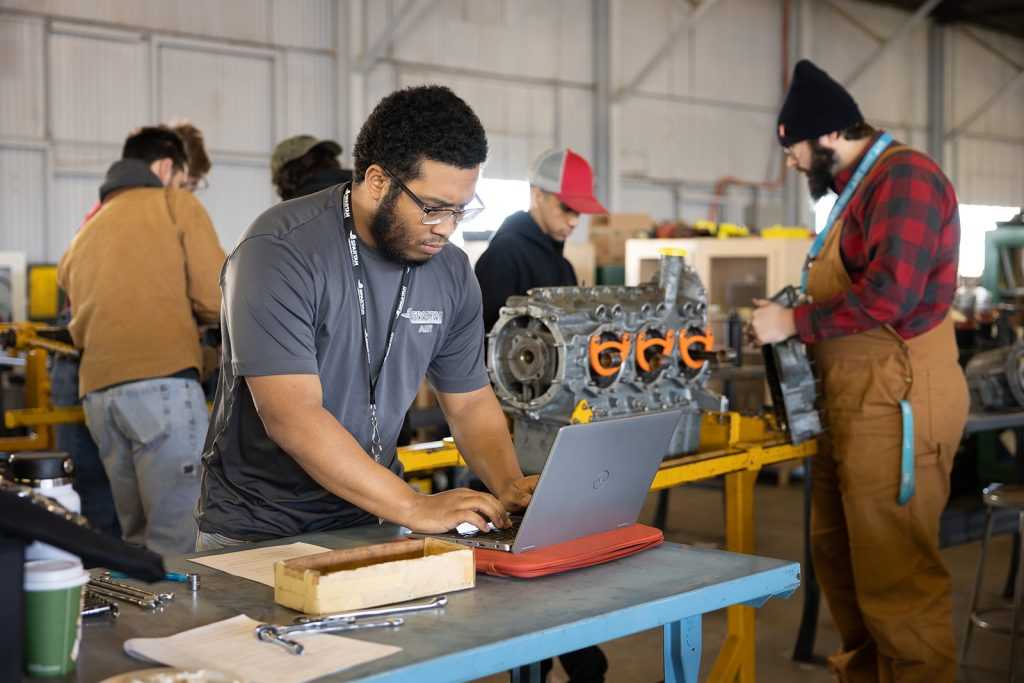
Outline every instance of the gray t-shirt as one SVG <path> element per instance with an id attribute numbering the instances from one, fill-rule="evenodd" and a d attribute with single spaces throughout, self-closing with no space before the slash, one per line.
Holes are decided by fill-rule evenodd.
<path id="1" fill-rule="evenodd" d="M 251 541 L 352 526 L 372 520 L 366 512 L 325 490 L 267 436 L 243 377 L 288 374 L 318 374 L 323 387 L 323 404 L 368 452 L 370 445 L 369 392 L 355 284 L 341 213 L 342 185 L 274 206 L 257 219 L 228 258 L 222 272 L 222 341 L 221 374 L 203 457 L 205 465 L 197 517 L 200 530 Z M 396 321 L 394 343 L 379 378 L 376 393 L 384 464 L 398 474 L 402 468 L 394 452 L 402 423 L 424 376 L 439 392 L 471 392 L 489 383 L 483 363 L 483 331 L 480 290 L 464 252 L 450 244 L 430 260 L 414 268 L 401 317 Z M 396 301 L 403 268 L 360 242 L 373 368 L 378 368 L 384 353 L 389 318 Z"/>

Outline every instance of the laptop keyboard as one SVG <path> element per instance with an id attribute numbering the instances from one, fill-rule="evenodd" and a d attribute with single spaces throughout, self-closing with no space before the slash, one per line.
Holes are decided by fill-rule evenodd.
<path id="1" fill-rule="evenodd" d="M 502 542 L 505 541 L 513 541 L 518 533 L 519 527 L 519 522 L 517 521 L 510 527 L 502 529 L 496 529 L 485 534 L 477 534 L 476 537 L 481 538 L 485 538 L 490 541 Z"/>

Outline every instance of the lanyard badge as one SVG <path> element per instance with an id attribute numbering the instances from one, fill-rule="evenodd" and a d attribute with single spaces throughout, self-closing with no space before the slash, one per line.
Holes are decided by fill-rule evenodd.
<path id="1" fill-rule="evenodd" d="M 383 452 L 376 398 L 376 389 L 392 347 L 396 330 L 396 324 L 408 294 L 412 269 L 409 265 L 403 271 L 398 293 L 389 320 L 389 326 L 384 354 L 377 370 L 373 371 L 371 360 L 372 356 L 368 330 L 366 297 L 368 289 L 363 277 L 362 262 L 351 209 L 351 185 L 344 187 L 342 200 L 343 220 L 357 296 L 363 341 L 363 352 L 367 374 L 369 403 L 368 408 L 370 431 L 370 455 L 378 464 L 382 464 Z"/>

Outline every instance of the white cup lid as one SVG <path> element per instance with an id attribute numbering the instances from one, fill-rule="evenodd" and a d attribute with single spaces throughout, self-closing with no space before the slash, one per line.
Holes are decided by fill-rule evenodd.
<path id="1" fill-rule="evenodd" d="M 25 576 L 24 589 L 34 591 L 59 590 L 65 588 L 82 585 L 88 582 L 90 576 L 84 569 L 80 561 L 65 559 L 30 560 L 24 564 Z"/>

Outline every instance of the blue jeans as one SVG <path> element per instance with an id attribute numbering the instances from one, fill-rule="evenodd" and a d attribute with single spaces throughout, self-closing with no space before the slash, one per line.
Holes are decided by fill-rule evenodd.
<path id="1" fill-rule="evenodd" d="M 57 450 L 69 453 L 74 464 L 73 485 L 81 500 L 81 511 L 95 530 L 120 538 L 121 533 L 109 482 L 94 441 L 87 427 L 83 424 L 60 424 L 54 427 Z M 79 405 L 79 362 L 76 358 L 55 354 L 50 368 L 51 396 L 53 404 L 59 407 Z"/>
<path id="2" fill-rule="evenodd" d="M 161 378 L 133 382 L 89 393 L 83 401 L 88 427 L 99 448 L 100 457 L 110 481 L 117 512 L 125 541 L 142 545 L 160 554 L 193 552 L 196 537 L 193 513 L 200 491 L 200 460 L 209 420 L 204 396 L 200 384 L 193 379 Z"/>

